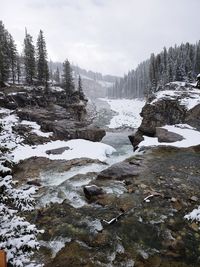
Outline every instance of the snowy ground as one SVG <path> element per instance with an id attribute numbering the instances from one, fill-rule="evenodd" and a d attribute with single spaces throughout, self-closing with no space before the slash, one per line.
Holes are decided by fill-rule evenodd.
<path id="1" fill-rule="evenodd" d="M 12 151 L 13 162 L 18 162 L 25 159 L 36 156 L 39 157 L 46 157 L 52 160 L 56 160 L 60 159 L 65 160 L 70 160 L 76 158 L 80 158 L 84 157 L 94 159 L 98 159 L 102 161 L 105 161 L 109 155 L 116 151 L 114 148 L 108 145 L 98 142 L 94 142 L 86 140 L 80 139 L 76 139 L 68 141 L 60 141 L 60 140 L 49 142 L 48 143 L 36 146 L 23 145 L 23 146 L 20 145 Z M 60 148 L 67 147 L 67 149 L 61 154 L 56 155 L 52 154 L 47 154 L 46 151 Z"/>
<path id="2" fill-rule="evenodd" d="M 171 143 L 158 142 L 158 138 L 156 137 L 150 137 L 144 136 L 144 141 L 142 141 L 139 145 L 139 147 L 148 146 L 157 146 L 159 145 L 166 146 L 183 147 L 188 147 L 198 145 L 200 144 L 200 132 L 190 126 L 186 124 L 177 124 L 175 125 L 167 125 L 161 128 L 168 130 L 169 132 L 173 132 L 183 136 L 184 139 L 181 141 L 179 141 Z"/>
<path id="3" fill-rule="evenodd" d="M 110 106 L 112 110 L 118 113 L 117 115 L 113 117 L 109 125 L 107 126 L 110 128 L 118 128 L 125 127 L 138 128 L 141 123 L 141 118 L 140 113 L 145 103 L 145 100 L 135 99 L 116 99 L 112 100 L 108 99 L 102 99 L 102 100 L 107 102 Z"/>

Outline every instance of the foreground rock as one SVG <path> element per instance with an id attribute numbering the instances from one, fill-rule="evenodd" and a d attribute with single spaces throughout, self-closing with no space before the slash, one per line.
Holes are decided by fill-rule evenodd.
<path id="1" fill-rule="evenodd" d="M 40 237 L 48 244 L 53 240 L 66 242 L 54 258 L 51 258 L 52 249 L 45 250 L 42 247 L 37 258 L 45 259 L 46 266 L 94 266 L 126 266 L 149 267 L 155 266 L 176 267 L 198 267 L 200 257 L 199 246 L 200 238 L 198 224 L 184 219 L 185 215 L 199 205 L 200 181 L 199 165 L 200 161 L 200 146 L 183 149 L 169 147 L 155 148 L 142 156 L 133 158 L 125 162 L 137 168 L 138 176 L 126 173 L 126 187 L 131 186 L 134 190 L 120 194 L 110 193 L 96 202 L 101 205 L 88 204 L 80 208 L 74 208 L 65 201 L 61 203 L 52 203 L 48 206 L 34 211 L 29 215 L 29 219 L 34 221 L 39 228 L 46 230 Z M 104 186 L 114 186 L 116 175 L 113 171 L 113 178 L 110 172 L 108 180 L 101 179 L 93 180 L 92 185 L 108 181 Z M 80 257 L 77 256 L 78 251 L 80 251 Z"/>
<path id="2" fill-rule="evenodd" d="M 120 180 L 122 181 L 126 179 L 127 178 L 134 177 L 138 176 L 139 172 L 139 168 L 138 165 L 135 165 L 129 162 L 123 162 L 115 164 L 101 172 L 97 177 L 97 179 L 105 179 Z"/>

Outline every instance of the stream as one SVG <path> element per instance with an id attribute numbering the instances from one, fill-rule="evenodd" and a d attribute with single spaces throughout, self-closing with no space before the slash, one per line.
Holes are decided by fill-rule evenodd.
<path id="1" fill-rule="evenodd" d="M 37 261 L 41 259 L 45 263 L 45 267 L 57 266 L 62 267 L 70 266 L 108 267 L 198 267 L 200 261 L 199 248 L 200 236 L 195 223 L 186 222 L 183 217 L 187 212 L 191 211 L 195 203 L 190 201 L 190 196 L 199 196 L 199 188 L 195 183 L 199 170 L 199 154 L 191 150 L 177 150 L 169 147 L 156 149 L 144 157 L 139 153 L 134 152 L 128 138 L 129 134 L 135 130 L 124 126 L 117 129 L 109 129 L 108 125 L 113 116 L 120 115 L 110 111 L 107 101 L 98 100 L 96 125 L 105 125 L 106 135 L 102 140 L 103 143 L 113 146 L 116 150 L 104 163 L 98 162 L 74 167 L 67 171 L 52 170 L 41 172 L 40 177 L 43 187 L 39 190 L 37 200 L 37 209 L 30 216 L 32 222 L 36 224 L 39 229 L 44 229 L 44 233 L 40 237 L 41 249 L 35 256 Z M 139 175 L 134 176 L 131 171 L 125 182 L 112 176 L 111 179 L 97 179 L 98 173 L 116 163 L 118 163 L 120 175 L 127 168 L 141 168 Z M 101 188 L 104 192 L 103 196 L 98 197 L 94 202 L 86 199 L 83 189 L 85 185 L 95 185 Z M 129 162 L 119 163 L 128 158 L 131 158 Z M 150 194 L 151 199 L 146 202 L 145 198 Z"/>
<path id="2" fill-rule="evenodd" d="M 114 164 L 122 161 L 134 155 L 133 148 L 128 138 L 128 135 L 132 134 L 134 129 L 128 128 L 123 129 L 123 128 L 111 130 L 105 125 L 104 126 L 106 129 L 106 134 L 101 142 L 109 145 L 115 148 L 117 151 L 110 155 L 105 162 L 105 164 L 97 163 L 93 163 L 88 165 L 82 166 L 77 166 L 72 168 L 68 171 L 64 172 L 47 171 L 40 173 L 40 179 L 44 188 L 42 193 L 39 198 L 38 206 L 41 207 L 51 202 L 53 203 L 55 202 L 62 203 L 63 200 L 67 200 L 74 208 L 79 208 L 87 204 L 85 197 L 83 193 L 83 187 L 89 184 L 96 176 L 96 174 L 100 172 Z M 105 115 L 104 119 L 107 124 L 113 115 L 109 115 L 112 113 L 109 106 L 106 101 L 100 100 L 96 100 L 96 108 L 99 115 L 102 111 L 102 107 Z M 104 187 L 104 190 L 108 193 L 114 192 L 117 194 L 121 194 L 125 191 L 123 186 L 119 183 L 116 182 L 114 187 L 113 185 Z M 96 121 L 96 125 L 99 126 L 98 123 L 102 125 L 102 118 L 98 121 L 100 122 Z"/>

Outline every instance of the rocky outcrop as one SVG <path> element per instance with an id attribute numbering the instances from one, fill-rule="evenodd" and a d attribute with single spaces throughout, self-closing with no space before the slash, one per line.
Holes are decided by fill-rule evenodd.
<path id="1" fill-rule="evenodd" d="M 191 88 L 187 86 L 179 86 L 175 83 L 171 83 L 166 86 L 165 91 L 158 92 L 156 96 L 149 98 L 146 104 L 143 108 L 141 114 L 142 122 L 137 132 L 129 137 L 130 140 L 134 148 L 137 148 L 139 143 L 144 139 L 143 136 L 145 135 L 151 137 L 159 136 L 161 140 L 169 140 L 169 142 L 174 142 L 173 137 L 176 142 L 179 138 L 177 136 L 170 134 L 165 131 L 165 138 L 164 135 L 164 131 L 156 130 L 160 127 L 167 125 L 173 125 L 182 123 L 186 123 L 195 128 L 200 129 L 200 123 L 199 119 L 200 113 L 200 103 L 191 109 L 187 105 L 188 101 L 192 101 L 193 99 L 198 97 L 196 91 L 192 92 Z M 162 97 L 159 96 L 163 93 Z"/>
<path id="2" fill-rule="evenodd" d="M 2 91 L 0 97 L 0 106 L 9 109 L 15 110 L 18 116 L 21 120 L 25 120 L 37 122 L 41 127 L 42 131 L 47 132 L 51 132 L 54 134 L 47 140 L 46 139 L 30 133 L 30 129 L 25 126 L 16 126 L 13 130 L 24 137 L 26 143 L 33 145 L 42 143 L 50 139 L 53 140 L 61 139 L 59 140 L 84 139 L 94 141 L 101 141 L 105 134 L 104 130 L 90 124 L 93 123 L 88 118 L 86 108 L 87 100 L 83 96 L 79 98 L 78 92 L 74 92 L 70 99 L 67 102 L 65 93 L 63 89 L 58 88 L 63 91 L 55 91 L 50 89 L 46 91 L 42 88 L 38 87 L 34 88 L 20 88 L 18 87 L 14 88 L 10 87 L 8 91 Z"/>

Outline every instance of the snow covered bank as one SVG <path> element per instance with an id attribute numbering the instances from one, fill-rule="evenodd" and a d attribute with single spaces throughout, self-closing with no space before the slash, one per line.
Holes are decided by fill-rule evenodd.
<path id="1" fill-rule="evenodd" d="M 200 91 L 199 89 L 191 88 L 186 88 L 183 90 L 178 90 L 180 89 L 174 90 L 166 90 L 160 91 L 156 93 L 155 94 L 156 99 L 155 99 L 149 104 L 153 104 L 162 99 L 174 100 L 178 99 L 179 103 L 184 106 L 185 106 L 188 111 L 197 105 L 200 104 Z"/>
<path id="2" fill-rule="evenodd" d="M 80 158 L 85 157 L 93 159 L 98 159 L 102 161 L 105 161 L 109 155 L 116 151 L 114 148 L 108 145 L 98 142 L 94 142 L 81 139 L 75 139 L 68 141 L 60 141 L 60 140 L 49 142 L 45 144 L 39 145 L 38 146 L 20 145 L 13 150 L 11 154 L 14 162 L 18 162 L 25 159 L 36 156 L 39 157 L 46 157 L 52 160 L 59 160 L 57 159 L 70 160 L 76 158 Z M 67 147 L 67 149 L 63 153 L 59 154 L 47 154 L 46 151 L 60 148 Z"/>
<path id="3" fill-rule="evenodd" d="M 102 99 L 102 100 L 107 102 L 110 106 L 112 110 L 118 113 L 117 115 L 113 117 L 109 125 L 107 126 L 110 128 L 116 128 L 125 127 L 138 128 L 140 124 L 142 119 L 140 115 L 140 113 L 145 103 L 145 100 L 135 99 L 116 99 L 112 100 L 108 99 Z"/>
<path id="4" fill-rule="evenodd" d="M 144 141 L 142 141 L 139 145 L 139 147 L 148 146 L 157 146 L 159 145 L 166 146 L 183 147 L 188 147 L 198 145 L 200 144 L 200 132 L 190 126 L 186 124 L 179 124 L 175 125 L 167 125 L 161 128 L 168 130 L 168 131 L 176 133 L 182 136 L 183 136 L 184 139 L 181 141 L 174 142 L 172 143 L 158 142 L 158 138 L 156 137 L 150 137 L 144 136 Z"/>

